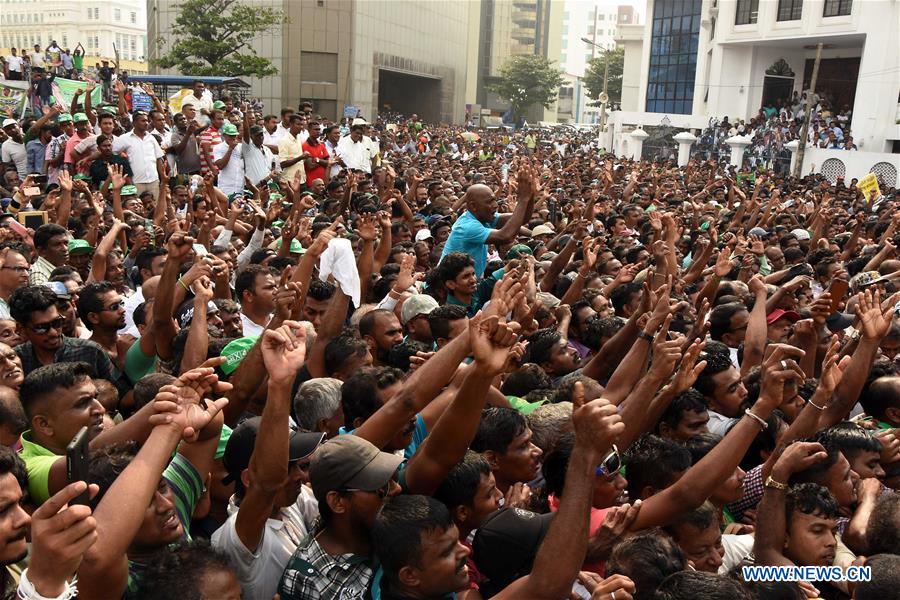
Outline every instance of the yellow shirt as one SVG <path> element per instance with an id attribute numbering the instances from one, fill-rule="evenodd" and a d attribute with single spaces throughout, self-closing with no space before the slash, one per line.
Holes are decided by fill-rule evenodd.
<path id="1" fill-rule="evenodd" d="M 280 162 L 300 156 L 303 153 L 302 144 L 299 139 L 287 132 L 278 142 L 278 159 Z M 305 161 L 299 161 L 296 163 L 283 169 L 281 175 L 282 181 L 287 182 L 292 181 L 298 172 L 301 174 L 300 183 L 305 183 L 306 179 L 304 164 Z"/>

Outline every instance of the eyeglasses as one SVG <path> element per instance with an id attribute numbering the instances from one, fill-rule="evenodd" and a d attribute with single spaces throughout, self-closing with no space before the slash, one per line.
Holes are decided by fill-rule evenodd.
<path id="1" fill-rule="evenodd" d="M 347 493 L 361 492 L 372 493 L 377 494 L 380 499 L 386 498 L 390 491 L 394 480 L 390 479 L 383 487 L 376 490 L 366 490 L 355 488 L 347 488 L 340 491 Z"/>
<path id="2" fill-rule="evenodd" d="M 49 322 L 41 324 L 33 324 L 29 325 L 33 332 L 37 334 L 47 334 L 52 329 L 61 330 L 66 320 L 62 317 L 57 317 L 57 318 Z"/>
<path id="3" fill-rule="evenodd" d="M 10 266 L 2 266 L 0 269 L 13 270 L 17 272 L 18 273 L 25 273 L 29 272 L 29 268 L 20 266 L 16 267 Z"/>
<path id="4" fill-rule="evenodd" d="M 122 308 L 124 304 L 121 300 L 117 302 L 112 304 L 109 307 L 101 309 L 101 312 L 107 311 L 112 312 L 116 312 Z"/>
<path id="5" fill-rule="evenodd" d="M 611 451 L 603 460 L 600 465 L 596 467 L 595 473 L 597 476 L 610 477 L 614 477 L 619 471 L 622 465 L 621 460 L 617 446 L 614 444 Z"/>

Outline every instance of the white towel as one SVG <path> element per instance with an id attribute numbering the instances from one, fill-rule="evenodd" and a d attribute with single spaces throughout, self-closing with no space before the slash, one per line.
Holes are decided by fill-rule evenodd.
<path id="1" fill-rule="evenodd" d="M 320 279 L 326 281 L 329 275 L 332 275 L 345 295 L 349 296 L 355 308 L 360 306 L 361 286 L 355 258 L 350 239 L 336 238 L 330 241 L 328 246 L 320 258 Z"/>

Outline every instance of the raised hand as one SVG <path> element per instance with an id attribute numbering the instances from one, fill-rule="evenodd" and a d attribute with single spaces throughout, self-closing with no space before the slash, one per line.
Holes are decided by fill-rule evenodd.
<path id="1" fill-rule="evenodd" d="M 269 329 L 264 332 L 261 342 L 261 350 L 265 366 L 271 382 L 290 385 L 305 360 L 306 352 L 306 330 L 303 325 L 295 321 L 285 321 L 283 325 L 276 329 Z"/>
<path id="2" fill-rule="evenodd" d="M 805 375 L 797 363 L 805 354 L 803 350 L 787 344 L 770 344 L 766 349 L 767 355 L 764 359 L 762 366 L 762 374 L 759 398 L 756 403 L 771 411 L 782 403 L 785 383 L 792 379 L 804 380 Z"/>
<path id="3" fill-rule="evenodd" d="M 699 355 L 705 346 L 705 341 L 698 339 L 692 343 L 684 354 L 679 367 L 674 377 L 664 390 L 674 396 L 676 396 L 684 392 L 694 384 L 699 375 L 705 368 L 707 364 L 707 360 L 702 360 L 698 362 Z"/>
<path id="4" fill-rule="evenodd" d="M 337 228 L 342 222 L 342 217 L 337 217 L 333 223 L 327 228 L 322 230 L 316 238 L 308 250 L 314 256 L 319 256 L 324 252 L 331 240 L 337 237 Z"/>
<path id="5" fill-rule="evenodd" d="M 404 254 L 401 259 L 400 268 L 399 272 L 393 287 L 398 290 L 406 291 L 414 285 L 416 281 L 415 271 L 416 259 L 415 255 L 409 254 Z"/>
<path id="6" fill-rule="evenodd" d="M 194 281 L 191 288 L 195 295 L 195 298 L 199 299 L 207 303 L 212 300 L 214 294 L 214 290 L 211 280 L 206 276 L 201 276 Z"/>
<path id="7" fill-rule="evenodd" d="M 42 597 L 58 597 L 64 592 L 66 582 L 77 571 L 85 552 L 97 541 L 96 524 L 89 506 L 70 503 L 87 490 L 92 498 L 99 490 L 96 484 L 88 486 L 87 482 L 80 481 L 69 484 L 36 509 L 31 518 L 31 538 L 32 544 L 28 569 L 28 578 Z"/>
<path id="8" fill-rule="evenodd" d="M 126 179 L 124 175 L 122 166 L 114 164 L 109 164 L 108 169 L 109 177 L 114 190 L 120 190 L 125 184 Z"/>
<path id="9" fill-rule="evenodd" d="M 193 238 L 177 231 L 171 236 L 167 242 L 166 247 L 168 254 L 168 260 L 183 261 L 189 255 L 192 250 Z"/>
<path id="10" fill-rule="evenodd" d="M 479 371 L 492 376 L 504 372 L 507 365 L 509 352 L 517 339 L 518 323 L 509 323 L 501 322 L 498 316 L 494 315 L 470 320 L 469 327 L 470 341 L 475 362 Z"/>
<path id="11" fill-rule="evenodd" d="M 772 470 L 772 477 L 777 481 L 785 484 L 793 473 L 802 471 L 827 458 L 827 452 L 822 444 L 815 442 L 803 442 L 797 441 L 788 446 L 777 460 Z"/>
<path id="12" fill-rule="evenodd" d="M 613 547 L 624 535 L 630 528 L 638 516 L 642 500 L 638 499 L 633 504 L 627 503 L 610 508 L 600 526 L 588 541 L 589 547 L 588 556 L 593 560 L 606 560 L 611 552 Z"/>
<path id="13" fill-rule="evenodd" d="M 625 425 L 620 416 L 616 406 L 601 398 L 585 403 L 584 385 L 580 382 L 575 382 L 572 395 L 573 409 L 572 418 L 576 439 L 576 444 L 584 444 L 592 447 L 596 456 L 601 457 L 608 453 L 612 446 L 625 429 Z"/>
<path id="14" fill-rule="evenodd" d="M 376 216 L 365 214 L 358 217 L 356 232 L 364 242 L 374 242 L 377 236 L 376 221 Z"/>
<path id="15" fill-rule="evenodd" d="M 862 332 L 864 337 L 872 340 L 881 340 L 890 331 L 894 309 L 892 305 L 883 310 L 880 301 L 880 292 L 876 289 L 873 294 L 868 288 L 861 293 L 857 295 L 858 303 L 857 315 L 861 322 Z"/>
<path id="16" fill-rule="evenodd" d="M 211 401 L 205 399 L 214 392 L 220 394 L 231 389 L 231 384 L 220 382 L 212 367 L 198 367 L 182 374 L 171 384 L 162 387 L 155 399 L 156 403 L 174 403 L 178 407 L 175 413 L 171 415 L 172 422 L 180 426 L 185 440 L 189 442 L 194 441 L 198 438 L 201 430 L 212 421 L 228 402 L 227 398 L 221 398 Z"/>
<path id="17" fill-rule="evenodd" d="M 715 275 L 720 278 L 727 276 L 731 271 L 733 267 L 730 255 L 731 254 L 730 249 L 726 246 L 718 254 L 714 268 Z"/>
<path id="18" fill-rule="evenodd" d="M 58 179 L 60 187 L 64 192 L 71 193 L 73 186 L 73 180 L 71 176 L 68 172 L 64 170 L 60 170 L 58 175 Z"/>

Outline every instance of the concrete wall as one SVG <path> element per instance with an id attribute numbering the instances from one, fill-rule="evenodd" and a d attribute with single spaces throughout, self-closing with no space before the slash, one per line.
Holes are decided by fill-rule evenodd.
<path id="1" fill-rule="evenodd" d="M 897 176 L 900 171 L 900 154 L 835 150 L 816 148 L 806 148 L 804 155 L 803 167 L 800 173 L 805 174 L 822 172 L 833 184 L 836 179 L 835 174 L 842 174 L 848 186 L 852 178 L 860 179 L 869 173 L 874 171 L 883 177 L 887 185 L 891 185 L 890 174 L 893 174 L 893 185 L 897 186 Z M 796 153 L 792 160 L 792 170 L 796 161 Z M 893 167 L 892 172 L 889 165 Z"/>

